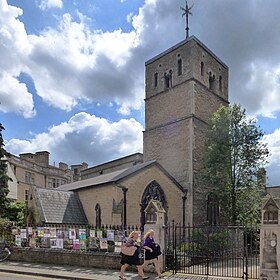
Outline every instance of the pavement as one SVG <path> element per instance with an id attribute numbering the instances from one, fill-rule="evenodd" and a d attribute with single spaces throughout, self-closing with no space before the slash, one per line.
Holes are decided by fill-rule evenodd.
<path id="1" fill-rule="evenodd" d="M 56 279 L 85 280 L 114 280 L 119 279 L 119 270 L 102 269 L 85 267 L 69 266 L 63 266 L 51 264 L 45 264 L 11 261 L 0 262 L 0 271 L 2 272 L 22 274 L 29 275 L 45 277 Z M 160 279 L 177 280 L 217 280 L 221 280 L 226 279 L 224 278 L 216 278 L 204 276 L 191 275 L 181 274 L 172 275 L 171 273 L 163 273 L 164 277 Z M 127 280 L 141 280 L 136 271 L 128 270 L 125 274 Z M 144 273 L 152 280 L 157 278 L 155 273 Z M 226 278 L 227 280 L 232 280 L 235 278 Z"/>

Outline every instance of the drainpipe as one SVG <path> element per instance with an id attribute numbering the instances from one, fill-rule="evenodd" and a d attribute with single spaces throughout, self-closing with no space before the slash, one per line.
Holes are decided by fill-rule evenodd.
<path id="1" fill-rule="evenodd" d="M 186 218 L 186 205 L 187 193 L 187 189 L 184 189 L 184 193 L 182 197 L 183 207 L 183 222 L 182 220 L 183 228 L 183 239 L 185 239 L 185 234 Z"/>
<path id="2" fill-rule="evenodd" d="M 126 197 L 127 199 L 126 195 L 128 190 L 128 188 L 124 187 L 122 187 L 123 195 L 123 229 L 125 233 L 125 236 L 127 236 L 127 231 L 126 233 L 127 227 L 127 204 Z"/>

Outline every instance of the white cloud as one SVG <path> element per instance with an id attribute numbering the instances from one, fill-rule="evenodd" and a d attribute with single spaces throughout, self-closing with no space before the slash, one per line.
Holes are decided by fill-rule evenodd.
<path id="1" fill-rule="evenodd" d="M 27 39 L 27 35 L 23 24 L 17 19 L 22 13 L 21 9 L 7 5 L 7 1 L 0 1 L 0 52 L 1 56 L 0 63 L 0 103 L 1 101 L 0 111 L 7 113 L 12 112 L 21 115 L 26 118 L 34 117 L 35 113 L 32 94 L 28 90 L 25 84 L 19 82 L 17 78 L 21 73 L 26 71 L 26 67 L 24 61 L 30 49 L 29 43 Z"/>
<path id="2" fill-rule="evenodd" d="M 63 6 L 63 4 L 62 0 L 41 0 L 41 1 L 38 6 L 40 9 L 44 11 L 52 8 L 60 8 L 60 10 Z"/>
<path id="3" fill-rule="evenodd" d="M 82 112 L 75 115 L 66 122 L 56 126 L 51 127 L 47 132 L 39 134 L 28 140 L 12 139 L 5 144 L 5 148 L 10 152 L 17 155 L 26 152 L 34 152 L 42 150 L 49 150 L 51 159 L 57 162 L 62 161 L 71 164 L 77 164 L 82 162 L 86 162 L 91 165 L 97 164 L 136 152 L 142 152 L 142 132 L 144 127 L 134 119 L 123 119 L 117 122 L 110 122 L 103 118 L 99 118 L 93 115 Z"/>
<path id="4" fill-rule="evenodd" d="M 273 133 L 264 136 L 263 141 L 265 143 L 267 143 L 269 151 L 270 151 L 270 155 L 268 159 L 269 162 L 268 167 L 267 178 L 268 176 L 268 184 L 271 186 L 280 185 L 279 183 L 279 179 L 280 161 L 279 163 L 280 155 L 280 128 L 276 129 Z"/>
<path id="5" fill-rule="evenodd" d="M 28 92 L 28 90 L 25 84 L 19 82 L 17 79 L 6 73 L 2 73 L 0 77 L 0 102 L 1 100 L 0 110 L 5 113 L 9 113 L 12 112 L 27 118 L 35 117 L 34 116 L 36 113 L 34 109 L 33 104 L 32 94 Z"/>

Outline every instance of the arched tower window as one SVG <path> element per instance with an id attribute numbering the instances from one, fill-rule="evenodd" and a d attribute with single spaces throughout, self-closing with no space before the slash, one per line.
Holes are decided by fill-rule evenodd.
<path id="1" fill-rule="evenodd" d="M 201 62 L 200 70 L 201 74 L 202 77 L 204 74 L 204 62 Z"/>
<path id="2" fill-rule="evenodd" d="M 157 87 L 158 85 L 158 73 L 155 73 L 154 76 L 154 87 Z"/>
<path id="3" fill-rule="evenodd" d="M 97 203 L 95 207 L 96 221 L 96 227 L 99 228 L 101 227 L 101 208 L 99 204 Z"/>
<path id="4" fill-rule="evenodd" d="M 182 75 L 182 59 L 180 59 L 182 58 L 178 59 L 177 64 L 178 72 L 178 76 Z"/>
<path id="5" fill-rule="evenodd" d="M 219 79 L 219 90 L 222 91 L 222 77 L 220 74 Z"/>
<path id="6" fill-rule="evenodd" d="M 213 74 L 210 72 L 209 73 L 209 89 L 212 90 L 214 89 L 215 75 L 211 75 Z"/>
<path id="7" fill-rule="evenodd" d="M 173 87 L 172 86 L 172 70 L 168 70 L 170 71 L 167 73 L 165 71 L 164 75 L 165 89 Z"/>

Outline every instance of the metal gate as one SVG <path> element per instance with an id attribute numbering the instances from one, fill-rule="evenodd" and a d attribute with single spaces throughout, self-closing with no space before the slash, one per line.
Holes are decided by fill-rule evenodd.
<path id="1" fill-rule="evenodd" d="M 173 223 L 166 228 L 165 261 L 166 270 L 172 270 L 174 274 L 179 273 L 202 275 L 225 277 L 241 278 L 246 279 L 259 279 L 259 230 L 250 228 L 231 226 L 208 226 L 184 227 Z"/>

